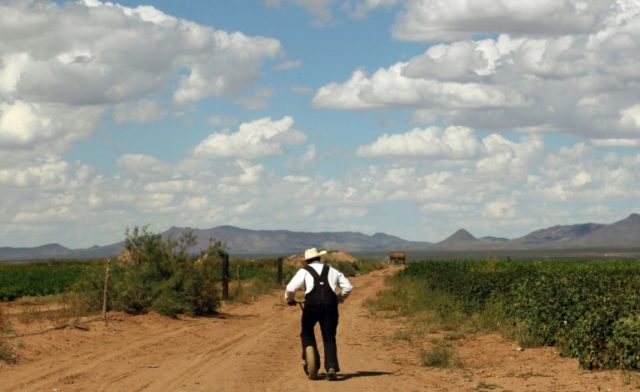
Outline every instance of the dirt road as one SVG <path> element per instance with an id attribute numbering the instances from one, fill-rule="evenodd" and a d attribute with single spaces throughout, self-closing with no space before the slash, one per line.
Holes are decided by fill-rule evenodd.
<path id="1" fill-rule="evenodd" d="M 420 366 L 418 349 L 406 340 L 392 338 L 395 332 L 403 328 L 402 320 L 372 316 L 362 304 L 384 286 L 384 277 L 392 272 L 385 270 L 352 279 L 354 294 L 342 305 L 338 335 L 339 355 L 343 372 L 337 382 L 308 381 L 303 374 L 299 358 L 299 309 L 281 305 L 280 293 L 264 297 L 251 304 L 222 306 L 220 317 L 173 320 L 156 315 L 134 316 L 113 313 L 108 327 L 100 322 L 89 323 L 89 332 L 73 328 L 15 338 L 14 343 L 21 345 L 21 362 L 16 365 L 0 365 L 0 391 L 293 391 L 487 391 L 619 391 L 636 390 L 621 372 L 588 372 L 580 370 L 575 360 L 560 358 L 550 349 L 516 351 L 513 344 L 496 335 L 469 336 L 454 343 L 464 366 L 459 369 L 439 369 Z"/>

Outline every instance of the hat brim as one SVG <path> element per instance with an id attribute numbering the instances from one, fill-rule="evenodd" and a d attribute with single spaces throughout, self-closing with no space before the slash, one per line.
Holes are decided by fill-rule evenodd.
<path id="1" fill-rule="evenodd" d="M 326 255 L 328 252 L 325 250 L 321 250 L 323 251 L 320 251 L 316 254 L 310 257 L 305 257 L 305 261 L 312 260 L 324 255 Z"/>

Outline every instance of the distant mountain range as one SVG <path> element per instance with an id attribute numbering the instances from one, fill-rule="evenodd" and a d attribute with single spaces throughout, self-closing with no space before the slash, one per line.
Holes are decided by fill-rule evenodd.
<path id="1" fill-rule="evenodd" d="M 391 250 L 420 251 L 436 250 L 440 252 L 447 251 L 552 249 L 626 248 L 640 247 L 640 215 L 635 213 L 622 220 L 611 224 L 602 224 L 590 223 L 555 226 L 534 231 L 522 237 L 512 239 L 495 237 L 476 238 L 465 229 L 461 229 L 439 243 L 408 241 L 398 237 L 382 233 L 371 235 L 355 232 L 296 232 L 284 230 L 252 230 L 229 226 L 220 226 L 209 229 L 198 229 L 173 227 L 161 234 L 166 238 L 177 238 L 184 232 L 190 231 L 195 235 L 197 242 L 193 249 L 195 253 L 207 247 L 211 238 L 225 242 L 231 254 L 240 255 L 286 255 L 300 252 L 306 248 L 314 246 L 319 248 L 341 250 L 356 253 L 385 253 Z M 50 244 L 28 248 L 0 247 L 0 260 L 9 261 L 48 259 L 79 259 L 102 258 L 113 256 L 123 251 L 125 243 L 121 242 L 105 246 L 95 246 L 85 249 L 70 249 L 58 244 Z"/>

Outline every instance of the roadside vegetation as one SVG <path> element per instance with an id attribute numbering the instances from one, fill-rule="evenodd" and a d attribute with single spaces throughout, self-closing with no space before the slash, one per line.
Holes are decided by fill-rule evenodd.
<path id="1" fill-rule="evenodd" d="M 81 275 L 89 271 L 96 271 L 103 270 L 103 261 L 94 261 L 53 261 L 13 264 L 13 263 L 0 264 L 0 300 L 8 301 L 27 296 L 44 296 L 66 292 L 77 282 Z"/>
<path id="2" fill-rule="evenodd" d="M 342 261 L 334 263 L 329 262 L 332 266 L 336 268 L 343 273 L 346 277 L 351 277 L 359 275 L 366 274 L 373 271 L 382 269 L 386 268 L 387 264 L 380 259 L 372 258 L 366 258 L 360 259 L 354 262 L 350 262 Z"/>
<path id="3" fill-rule="evenodd" d="M 208 248 L 198 254 L 189 253 L 188 249 L 196 242 L 190 232 L 177 239 L 163 239 L 160 234 L 151 233 L 142 227 L 126 231 L 125 254 L 111 260 L 108 294 L 108 309 L 138 314 L 154 311 L 174 317 L 180 314 L 203 315 L 215 313 L 221 299 L 222 265 L 222 256 L 226 251 L 223 243 L 212 240 Z M 0 263 L 0 301 L 11 301 L 25 305 L 20 319 L 28 322 L 42 319 L 37 310 L 38 306 L 49 304 L 63 305 L 67 312 L 75 315 L 96 313 L 102 308 L 106 260 L 78 261 L 74 259 L 42 262 Z M 231 257 L 229 267 L 229 302 L 250 302 L 258 296 L 281 289 L 297 270 L 297 266 L 282 261 L 282 273 L 280 281 L 277 274 L 278 258 L 266 258 L 252 259 Z M 382 268 L 385 264 L 375 259 L 366 259 L 353 262 L 339 261 L 329 263 L 349 276 L 354 276 Z"/>
<path id="4" fill-rule="evenodd" d="M 4 313 L 3 309 L 0 306 L 0 361 L 11 363 L 15 362 L 15 357 L 13 351 L 6 338 L 6 334 L 10 331 L 11 327 L 7 318 Z"/>
<path id="5" fill-rule="evenodd" d="M 102 309 L 107 265 L 110 270 L 107 289 L 107 309 L 135 314 L 142 314 L 152 311 L 171 317 L 183 314 L 198 316 L 215 314 L 222 300 L 222 263 L 227 251 L 223 243 L 211 240 L 207 248 L 196 255 L 188 250 L 197 242 L 190 232 L 176 239 L 167 239 L 144 228 L 135 228 L 126 232 L 125 252 L 118 257 L 110 260 L 28 262 L 17 264 L 0 264 L 0 301 L 11 302 L 11 317 L 7 316 L 0 306 L 0 361 L 13 363 L 20 348 L 14 341 L 12 322 L 19 326 L 33 325 L 39 330 L 74 327 L 85 330 L 87 320 L 98 315 Z M 227 302 L 248 303 L 263 295 L 279 290 L 290 280 L 299 267 L 281 258 L 265 258 L 257 259 L 231 258 L 229 262 L 228 295 Z M 350 277 L 384 267 L 380 260 L 368 259 L 353 262 L 339 261 L 331 263 Z M 282 272 L 278 276 L 279 264 Z"/>
<path id="6" fill-rule="evenodd" d="M 149 232 L 145 229 L 136 228 L 126 232 L 125 249 L 125 256 L 112 260 L 110 268 L 110 276 L 108 288 L 108 308 L 134 314 L 142 314 L 153 310 L 161 314 L 174 317 L 180 314 L 205 315 L 214 313 L 219 303 L 219 296 L 216 286 L 217 274 L 216 264 L 224 251 L 224 245 L 218 242 L 211 242 L 208 248 L 198 255 L 189 254 L 188 249 L 193 246 L 196 240 L 189 232 L 176 240 L 172 239 L 164 240 L 161 235 Z M 73 291 L 82 295 L 89 310 L 98 310 L 103 307 L 104 269 L 86 273 L 73 287 Z"/>
<path id="7" fill-rule="evenodd" d="M 278 280 L 277 270 L 278 258 L 246 259 L 239 258 L 230 260 L 230 301 L 237 302 L 249 302 L 253 300 L 258 296 L 270 293 L 276 290 L 282 289 L 300 267 L 282 260 L 282 281 Z M 383 268 L 387 265 L 380 260 L 372 258 L 366 259 L 359 259 L 353 262 L 345 261 L 328 261 L 327 263 L 344 273 L 346 277 L 351 277 L 367 273 Z"/>
<path id="8" fill-rule="evenodd" d="M 484 261 L 429 261 L 414 263 L 390 279 L 391 287 L 370 304 L 372 311 L 390 311 L 398 315 L 408 316 L 413 321 L 405 334 L 426 334 L 439 331 L 455 338 L 480 331 L 500 331 L 506 336 L 517 341 L 522 347 L 555 346 L 562 355 L 578 358 L 581 366 L 587 369 L 613 368 L 635 370 L 640 368 L 640 263 L 628 261 L 564 261 L 517 262 L 488 260 Z M 436 356 L 425 356 L 425 364 L 433 362 Z M 447 346 L 440 343 L 433 346 L 442 348 Z"/>

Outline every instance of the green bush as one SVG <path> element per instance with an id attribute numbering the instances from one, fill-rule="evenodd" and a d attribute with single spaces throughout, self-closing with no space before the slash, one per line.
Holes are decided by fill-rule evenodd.
<path id="1" fill-rule="evenodd" d="M 613 335 L 607 345 L 607 350 L 610 354 L 612 367 L 627 369 L 640 370 L 640 355 L 639 351 L 640 343 L 640 313 L 636 315 L 619 319 L 613 326 Z"/>
<path id="2" fill-rule="evenodd" d="M 356 263 L 348 262 L 341 261 L 339 262 L 332 263 L 333 266 L 341 272 L 347 277 L 353 277 L 357 275 L 358 274 L 358 270 L 355 264 Z"/>
<path id="3" fill-rule="evenodd" d="M 104 278 L 106 265 L 104 265 L 99 269 L 92 269 L 86 270 L 72 286 L 71 291 L 78 294 L 84 304 L 84 306 L 90 310 L 96 311 L 101 309 L 103 301 Z"/>
<path id="4" fill-rule="evenodd" d="M 212 242 L 207 250 L 198 256 L 189 254 L 188 250 L 195 242 L 195 238 L 189 233 L 176 240 L 171 239 L 163 240 L 160 235 L 148 232 L 144 229 L 136 228 L 126 233 L 125 247 L 130 257 L 122 260 L 116 259 L 112 261 L 111 272 L 109 283 L 109 308 L 135 314 L 145 313 L 153 310 L 165 315 L 173 317 L 183 313 L 191 315 L 203 315 L 215 313 L 219 302 L 216 286 L 221 254 L 225 248 L 220 242 Z M 86 300 L 95 309 L 101 302 L 104 275 L 96 274 L 86 274 L 76 286 L 76 290 L 84 293 Z"/>

